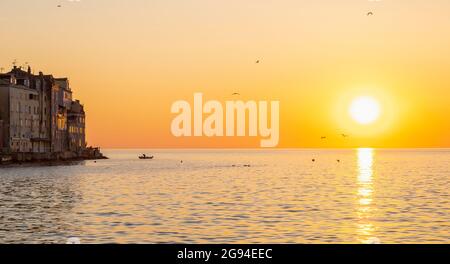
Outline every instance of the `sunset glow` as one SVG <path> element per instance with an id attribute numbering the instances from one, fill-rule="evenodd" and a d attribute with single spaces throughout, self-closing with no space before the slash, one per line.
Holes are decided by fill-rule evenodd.
<path id="1" fill-rule="evenodd" d="M 349 112 L 354 121 L 360 124 L 366 125 L 375 122 L 379 118 L 380 112 L 380 107 L 378 102 L 373 98 L 365 96 L 366 97 L 360 97 L 355 99 L 350 106 Z"/>
<path id="2" fill-rule="evenodd" d="M 68 2 L 61 8 L 56 7 L 56 1 L 1 0 L 0 34 L 14 40 L 2 42 L 0 67 L 10 70 L 14 59 L 19 67 L 27 62 L 36 74 L 40 71 L 68 77 L 78 99 L 86 106 L 87 138 L 89 144 L 110 148 L 168 147 L 173 148 L 225 148 L 258 147 L 260 140 L 254 137 L 178 138 L 173 136 L 170 128 L 174 116 L 170 111 L 171 105 L 178 100 L 189 98 L 196 92 L 203 92 L 205 101 L 216 99 L 223 104 L 228 100 L 280 101 L 280 148 L 315 147 L 450 147 L 449 69 L 450 65 L 450 21 L 448 17 L 450 1 L 385 1 L 375 2 L 355 0 L 285 1 L 169 1 L 165 0 L 91 1 Z M 373 108 L 364 114 L 349 115 L 349 107 L 358 96 L 370 96 L 378 101 L 380 114 Z M 367 17 L 367 11 L 373 9 L 374 15 Z M 320 139 L 321 135 L 328 135 L 327 142 Z M 345 139 L 340 136 L 341 132 L 350 135 Z"/>
<path id="3" fill-rule="evenodd" d="M 350 248 L 356 244 L 411 245 L 450 244 L 450 0 L 88 0 L 0 0 L 0 219 L 0 244 L 26 244 L 115 245 L 138 244 L 146 247 L 143 260 L 165 259 L 164 263 L 270 263 L 337 255 L 346 259 L 390 259 L 376 253 Z M 348 249 L 316 251 L 309 244 L 350 245 Z M 127 260 L 138 252 L 120 251 Z M 44 249 L 45 260 L 56 255 Z M 433 249 L 429 259 L 438 259 Z"/>

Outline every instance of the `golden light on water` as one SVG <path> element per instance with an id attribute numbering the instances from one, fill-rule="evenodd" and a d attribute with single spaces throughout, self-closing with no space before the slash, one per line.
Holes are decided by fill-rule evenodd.
<path id="1" fill-rule="evenodd" d="M 375 226 L 371 223 L 370 218 L 373 210 L 372 205 L 373 200 L 372 196 L 374 191 L 373 186 L 373 168 L 374 150 L 370 148 L 362 148 L 357 150 L 358 174 L 357 182 L 359 186 L 357 192 L 357 215 L 359 220 L 357 225 L 357 229 L 358 239 L 361 243 L 378 243 L 379 239 L 373 236 L 375 230 Z"/>
<path id="2" fill-rule="evenodd" d="M 373 159 L 373 149 L 367 148 L 360 148 L 362 149 L 358 149 L 358 171 L 359 169 L 358 182 L 361 184 L 371 184 L 372 180 L 373 173 L 372 169 Z"/>

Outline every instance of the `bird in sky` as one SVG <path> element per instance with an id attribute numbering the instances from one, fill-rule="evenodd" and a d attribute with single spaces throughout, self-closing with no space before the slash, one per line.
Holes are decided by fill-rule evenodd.
<path id="1" fill-rule="evenodd" d="M 326 136 L 322 136 L 321 139 L 323 140 L 328 138 Z"/>
<path id="2" fill-rule="evenodd" d="M 236 92 L 232 94 L 234 96 L 239 95 L 241 94 Z"/>
<path id="3" fill-rule="evenodd" d="M 73 3 L 78 3 L 82 1 L 80 0 L 65 0 L 68 2 Z M 62 7 L 62 4 L 58 4 L 57 7 L 60 8 Z"/>
<path id="4" fill-rule="evenodd" d="M 369 12 L 368 11 L 367 16 L 373 16 L 375 14 L 373 12 Z"/>
<path id="5" fill-rule="evenodd" d="M 260 60 L 258 60 L 257 59 L 256 64 L 259 64 L 260 62 Z"/>
<path id="6" fill-rule="evenodd" d="M 340 134 L 343 136 L 341 137 L 347 138 L 349 136 L 345 134 Z"/>

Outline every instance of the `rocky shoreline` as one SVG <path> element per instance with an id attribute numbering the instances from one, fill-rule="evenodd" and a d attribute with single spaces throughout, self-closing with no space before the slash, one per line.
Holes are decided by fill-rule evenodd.
<path id="1" fill-rule="evenodd" d="M 99 148 L 88 148 L 81 152 L 72 152 L 50 153 L 22 153 L 0 154 L 0 167 L 5 167 L 29 165 L 35 166 L 36 165 L 50 166 L 55 165 L 65 165 L 69 164 L 77 163 L 88 160 L 94 160 L 109 159 L 102 154 Z"/>

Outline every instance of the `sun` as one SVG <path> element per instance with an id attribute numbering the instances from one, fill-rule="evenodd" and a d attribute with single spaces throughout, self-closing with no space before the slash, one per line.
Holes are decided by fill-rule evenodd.
<path id="1" fill-rule="evenodd" d="M 362 96 L 354 99 L 351 103 L 349 109 L 349 113 L 352 119 L 356 122 L 362 125 L 368 125 L 373 123 L 379 119 L 380 115 L 380 105 L 376 99 L 372 97 L 368 96 Z"/>

